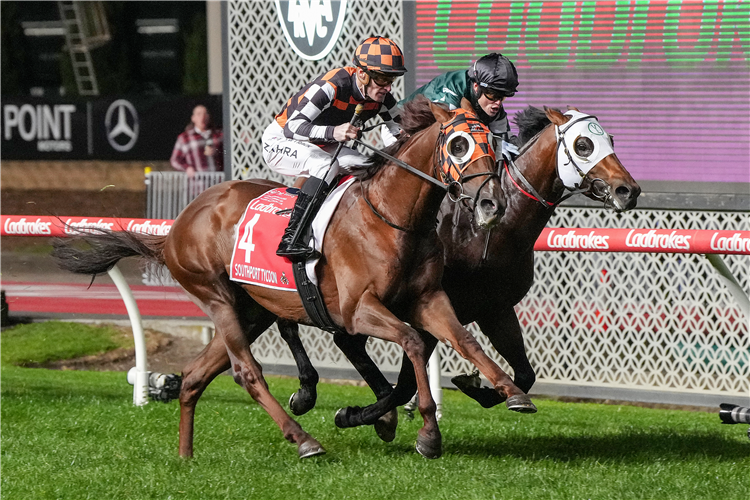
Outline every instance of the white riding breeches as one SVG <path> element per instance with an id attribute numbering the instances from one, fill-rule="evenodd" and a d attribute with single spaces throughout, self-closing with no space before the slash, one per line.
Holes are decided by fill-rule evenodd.
<path id="1" fill-rule="evenodd" d="M 262 156 L 268 167 L 279 174 L 291 176 L 311 176 L 323 180 L 330 185 L 339 173 L 339 168 L 362 164 L 367 160 L 366 156 L 353 149 L 344 146 L 339 153 L 336 160 L 332 162 L 332 157 L 338 146 L 337 142 L 320 146 L 307 142 L 299 141 L 285 137 L 282 127 L 274 120 L 265 130 L 262 139 L 263 149 Z"/>

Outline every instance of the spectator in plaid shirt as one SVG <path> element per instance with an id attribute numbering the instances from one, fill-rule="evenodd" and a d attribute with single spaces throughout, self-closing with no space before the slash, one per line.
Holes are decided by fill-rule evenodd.
<path id="1" fill-rule="evenodd" d="M 201 104 L 194 108 L 191 120 L 184 131 L 177 138 L 170 161 L 174 169 L 186 172 L 189 178 L 193 177 L 196 172 L 208 172 L 223 171 L 223 134 L 221 130 L 213 128 L 207 108 Z"/>
<path id="2" fill-rule="evenodd" d="M 305 242 L 297 241 L 315 216 L 339 172 L 341 166 L 359 165 L 366 161 L 367 157 L 349 147 L 342 147 L 336 159 L 332 158 L 340 143 L 357 138 L 362 124 L 378 114 L 396 135 L 401 131 L 396 122 L 396 101 L 390 92 L 394 80 L 405 73 L 403 53 L 395 43 L 387 38 L 377 36 L 368 38 L 355 50 L 354 67 L 335 68 L 305 86 L 290 99 L 263 133 L 263 157 L 269 168 L 281 174 L 308 177 L 301 190 L 276 254 L 295 260 L 303 260 L 311 255 L 312 251 Z M 364 105 L 357 124 L 351 123 L 358 104 Z"/>

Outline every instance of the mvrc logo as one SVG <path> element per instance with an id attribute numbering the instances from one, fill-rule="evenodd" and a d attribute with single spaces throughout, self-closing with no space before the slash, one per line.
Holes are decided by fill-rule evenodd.
<path id="1" fill-rule="evenodd" d="M 342 29 L 346 12 L 346 0 L 337 1 L 325 0 L 276 0 L 276 7 L 281 27 L 290 46 L 302 58 L 308 60 L 318 60 L 323 58 L 330 52 L 337 41 Z"/>

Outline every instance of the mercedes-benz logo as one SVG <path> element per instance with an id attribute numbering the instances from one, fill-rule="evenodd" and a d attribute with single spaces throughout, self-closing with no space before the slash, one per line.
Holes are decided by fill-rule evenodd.
<path id="1" fill-rule="evenodd" d="M 134 146 L 138 138 L 139 130 L 139 119 L 138 114 L 134 106 L 128 100 L 120 99 L 113 102 L 108 109 L 105 118 L 105 125 L 109 144 L 116 150 L 122 152 L 127 152 Z"/>

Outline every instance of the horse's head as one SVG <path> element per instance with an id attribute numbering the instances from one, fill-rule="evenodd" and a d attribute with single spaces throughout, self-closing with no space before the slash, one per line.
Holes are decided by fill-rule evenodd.
<path id="1" fill-rule="evenodd" d="M 604 202 L 605 206 L 618 212 L 635 208 L 641 189 L 622 164 L 614 152 L 612 137 L 603 130 L 596 117 L 582 113 L 573 108 L 563 114 L 556 110 L 545 107 L 546 116 L 554 126 L 557 144 L 556 151 L 557 173 L 567 189 L 581 193 L 590 198 Z"/>
<path id="2" fill-rule="evenodd" d="M 448 195 L 451 201 L 465 203 L 473 214 L 474 220 L 478 227 L 488 228 L 497 223 L 504 213 L 506 205 L 499 177 L 496 172 L 496 160 L 490 129 L 480 121 L 468 101 L 463 99 L 461 108 L 449 111 L 438 105 L 430 103 L 430 107 L 441 128 L 437 143 L 436 162 L 436 174 L 448 187 Z"/>

